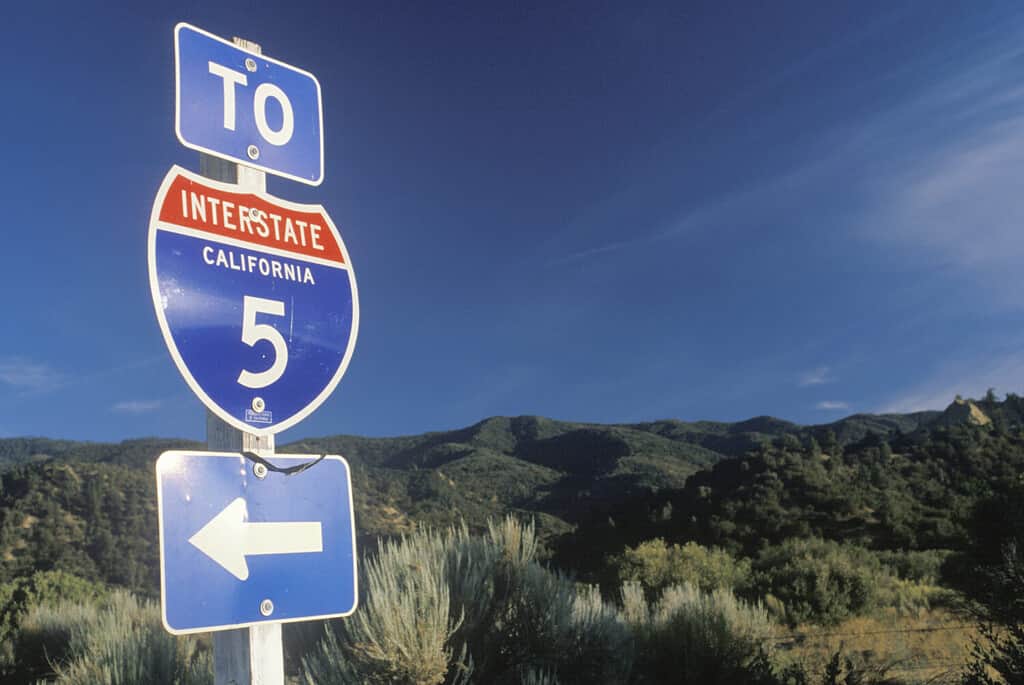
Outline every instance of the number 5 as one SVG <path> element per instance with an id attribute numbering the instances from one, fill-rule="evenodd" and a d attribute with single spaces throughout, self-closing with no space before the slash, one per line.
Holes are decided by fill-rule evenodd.
<path id="1" fill-rule="evenodd" d="M 285 316 L 284 302 L 244 295 L 242 335 L 240 340 L 252 348 L 261 340 L 269 341 L 274 349 L 275 358 L 273 364 L 264 371 L 256 373 L 243 369 L 238 377 L 237 382 L 246 387 L 256 389 L 268 386 L 277 381 L 283 374 L 287 365 L 288 357 L 287 345 L 282 335 L 270 324 L 256 324 L 256 316 L 261 313 L 276 316 Z"/>

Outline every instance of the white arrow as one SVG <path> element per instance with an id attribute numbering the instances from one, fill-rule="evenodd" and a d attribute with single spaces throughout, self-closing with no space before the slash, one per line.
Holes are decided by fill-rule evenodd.
<path id="1" fill-rule="evenodd" d="M 246 522 L 247 512 L 245 499 L 240 497 L 234 500 L 189 539 L 190 543 L 241 581 L 248 579 L 249 571 L 245 557 L 255 555 L 289 554 L 323 552 L 321 522 Z"/>

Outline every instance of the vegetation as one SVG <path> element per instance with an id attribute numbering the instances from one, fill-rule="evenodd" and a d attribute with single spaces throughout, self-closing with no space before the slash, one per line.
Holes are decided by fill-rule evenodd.
<path id="1" fill-rule="evenodd" d="M 646 590 L 648 596 L 660 594 L 670 586 L 689 584 L 705 592 L 712 592 L 719 588 L 741 592 L 750 588 L 753 580 L 751 563 L 747 560 L 739 560 L 720 548 L 707 548 L 691 541 L 683 545 L 667 545 L 664 540 L 657 538 L 627 549 L 612 562 L 618 569 L 619 580 L 623 582 L 635 581 Z"/>
<path id="2" fill-rule="evenodd" d="M 708 594 L 691 585 L 670 586 L 651 604 L 636 584 L 624 585 L 620 604 L 606 602 L 594 586 L 580 586 L 536 563 L 537 542 L 533 528 L 507 519 L 500 525 L 491 525 L 485 538 L 472 537 L 464 526 L 441 533 L 426 531 L 382 544 L 365 568 L 364 604 L 351 620 L 334 624 L 304 663 L 307 683 L 395 683 L 426 684 L 471 682 L 502 683 L 544 682 L 571 683 L 726 683 L 743 682 L 764 664 L 759 661 L 761 640 L 771 633 L 772 625 L 764 608 L 747 605 L 722 588 Z"/>
<path id="3" fill-rule="evenodd" d="M 949 560 L 948 567 L 955 569 L 953 577 L 970 601 L 970 610 L 979 623 L 981 636 L 974 644 L 973 659 L 963 679 L 964 685 L 993 685 L 1002 681 L 1012 685 L 1024 683 L 1024 561 L 1021 557 L 1024 540 L 1024 482 L 1017 480 L 1011 487 L 981 502 L 970 520 L 971 544 L 965 552 Z"/>
<path id="4" fill-rule="evenodd" d="M 138 599 L 124 591 L 115 591 L 100 603 L 45 602 L 33 606 L 21 621 L 16 637 L 16 660 L 9 665 L 8 677 L 19 682 L 32 682 L 38 678 L 47 678 L 63 685 L 119 685 L 131 683 L 150 683 L 162 685 L 196 685 L 212 683 L 212 665 L 210 651 L 201 649 L 193 638 L 175 638 L 165 632 L 160 620 L 158 607 L 151 602 Z"/>
<path id="5" fill-rule="evenodd" d="M 353 617 L 324 629 L 309 624 L 286 630 L 289 671 L 309 682 L 624 682 L 649 683 L 681 673 L 674 682 L 869 682 L 887 672 L 911 683 L 945 652 L 952 679 L 973 683 L 1024 682 L 1024 562 L 1024 485 L 1024 402 L 1014 394 L 999 402 L 992 394 L 981 400 L 956 402 L 946 411 L 900 416 L 855 416 L 827 426 L 803 427 L 765 417 L 735 424 L 667 421 L 608 426 L 559 422 L 535 417 L 493 418 L 461 430 L 385 440 L 339 436 L 286 445 L 282 452 L 342 452 L 353 466 L 357 524 L 362 548 L 361 606 Z M 153 460 L 162 450 L 190 446 L 180 441 L 140 440 L 110 445 L 26 438 L 0 441 L 0 645 L 0 675 L 14 683 L 42 677 L 70 682 L 130 682 L 131 669 L 150 668 L 168 682 L 199 682 L 208 677 L 209 655 L 200 642 L 165 636 L 152 604 L 158 584 Z M 903 636 L 856 648 L 830 635 L 902 634 L 917 629 L 935 639 L 902 650 Z M 961 675 L 963 643 L 973 639 L 973 659 Z M 534 523 L 519 527 L 508 514 Z"/>
<path id="6" fill-rule="evenodd" d="M 152 470 L 104 463 L 54 461 L 16 467 L 0 475 L 0 583 L 27 576 L 37 571 L 61 570 L 91 581 L 98 581 L 153 595 L 159 587 L 156 544 L 157 538 L 156 505 Z"/>
<path id="7" fill-rule="evenodd" d="M 22 577 L 0 585 L 0 650 L 0 663 L 11 663 L 14 657 L 13 646 L 19 625 L 27 612 L 32 608 L 43 603 L 63 602 L 92 603 L 108 594 L 104 586 L 89 582 L 64 571 L 39 571 L 29 576 Z"/>

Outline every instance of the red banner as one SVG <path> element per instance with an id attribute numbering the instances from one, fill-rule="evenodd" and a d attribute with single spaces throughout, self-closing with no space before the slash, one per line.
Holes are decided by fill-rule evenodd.
<path id="1" fill-rule="evenodd" d="M 260 246 L 285 251 L 300 256 L 313 257 L 344 265 L 344 258 L 324 215 L 320 213 L 302 211 L 271 203 L 253 194 L 226 191 L 201 184 L 179 174 L 172 182 L 159 213 L 160 222 L 247 242 L 256 247 Z"/>

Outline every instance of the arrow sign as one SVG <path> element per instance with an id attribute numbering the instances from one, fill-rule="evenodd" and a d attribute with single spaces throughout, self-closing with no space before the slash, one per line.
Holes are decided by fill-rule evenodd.
<path id="1" fill-rule="evenodd" d="M 247 512 L 245 500 L 239 496 L 187 541 L 241 581 L 248 580 L 249 571 L 245 556 L 309 553 L 323 552 L 321 522 L 296 522 L 254 523 L 246 522 Z"/>
<path id="2" fill-rule="evenodd" d="M 176 634 L 232 629 L 268 622 L 281 623 L 350 615 L 355 610 L 358 594 L 356 568 L 355 532 L 349 466 L 340 456 L 328 456 L 308 470 L 289 476 L 273 471 L 256 476 L 251 462 L 240 453 L 173 451 L 162 454 L 156 464 L 160 545 L 162 617 L 167 631 Z M 277 454 L 272 459 L 282 467 L 312 461 L 321 455 Z M 266 599 L 273 606 L 269 615 L 260 611 Z"/>

